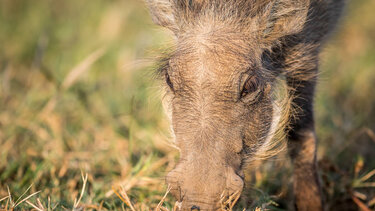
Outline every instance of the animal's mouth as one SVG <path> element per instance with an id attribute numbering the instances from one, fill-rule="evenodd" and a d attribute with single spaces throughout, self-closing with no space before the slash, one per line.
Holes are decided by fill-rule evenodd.
<path id="1" fill-rule="evenodd" d="M 196 201 L 192 200 L 182 201 L 176 201 L 174 206 L 174 210 L 183 211 L 203 211 L 207 210 L 214 211 L 229 210 L 233 210 L 233 208 L 239 199 L 242 191 L 241 192 L 240 190 L 235 192 L 230 195 L 224 195 L 224 193 L 221 195 L 220 200 L 212 204 L 207 202 L 203 201 L 200 199 Z"/>
<path id="2" fill-rule="evenodd" d="M 201 206 L 195 205 L 191 205 L 191 203 L 188 204 L 190 205 L 183 205 L 183 202 L 176 202 L 174 209 L 174 210 L 181 211 L 219 211 L 223 210 L 219 205 L 207 207 L 207 205 Z"/>

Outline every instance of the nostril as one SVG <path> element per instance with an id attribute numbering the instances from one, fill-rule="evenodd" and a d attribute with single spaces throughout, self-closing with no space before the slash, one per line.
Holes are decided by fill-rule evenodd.
<path id="1" fill-rule="evenodd" d="M 195 205 L 194 204 L 191 208 L 191 211 L 200 211 L 200 207 Z"/>

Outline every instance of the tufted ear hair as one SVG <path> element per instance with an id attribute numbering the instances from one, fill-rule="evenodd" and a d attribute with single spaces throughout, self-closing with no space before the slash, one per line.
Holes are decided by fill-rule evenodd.
<path id="1" fill-rule="evenodd" d="M 308 12 L 310 4 L 310 0 L 275 0 L 277 1 L 272 1 L 265 6 L 262 15 L 260 16 L 261 20 L 259 21 L 261 26 L 260 28 L 261 38 L 262 42 L 267 46 L 271 46 L 281 38 L 288 35 L 296 34 L 302 31 L 307 20 Z"/>
<path id="2" fill-rule="evenodd" d="M 173 0 L 146 0 L 153 22 L 158 25 L 167 28 L 175 33 L 177 29 L 175 22 L 174 12 L 173 5 Z"/>

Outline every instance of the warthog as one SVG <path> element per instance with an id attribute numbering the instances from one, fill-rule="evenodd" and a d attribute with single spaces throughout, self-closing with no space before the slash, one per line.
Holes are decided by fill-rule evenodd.
<path id="1" fill-rule="evenodd" d="M 313 96 L 317 77 L 319 54 L 322 45 L 336 24 L 344 4 L 344 0 L 147 0 L 153 20 L 157 24 L 170 30 L 175 36 L 176 45 L 173 51 L 164 58 L 158 72 L 165 78 L 166 92 L 164 99 L 166 110 L 170 117 L 176 145 L 180 151 L 180 160 L 175 169 L 168 174 L 166 179 L 181 210 L 215 210 L 223 208 L 223 202 L 242 192 L 244 185 L 244 169 L 249 161 L 268 156 L 279 147 L 282 131 L 288 140 L 288 149 L 294 165 L 294 185 L 295 205 L 298 210 L 322 210 L 323 206 L 316 163 L 316 142 L 313 113 Z M 284 79 L 285 94 L 275 94 L 280 88 L 280 79 Z"/>

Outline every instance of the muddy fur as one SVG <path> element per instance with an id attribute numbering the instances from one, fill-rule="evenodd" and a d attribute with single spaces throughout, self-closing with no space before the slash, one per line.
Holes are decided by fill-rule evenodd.
<path id="1" fill-rule="evenodd" d="M 288 148 L 294 164 L 294 190 L 296 197 L 296 209 L 301 210 L 323 210 L 318 177 L 316 171 L 316 143 L 313 116 L 313 95 L 317 77 L 319 53 L 322 45 L 334 28 L 344 6 L 344 0 L 180 0 L 146 0 L 155 23 L 172 31 L 176 39 L 175 49 L 162 59 L 158 73 L 166 82 L 166 92 L 163 103 L 170 118 L 172 130 L 175 136 L 175 144 L 181 154 L 179 163 L 173 171 L 168 174 L 167 181 L 182 210 L 198 209 L 205 210 L 214 210 L 222 208 L 220 201 L 242 191 L 244 184 L 244 170 L 251 161 L 267 158 L 276 154 L 285 146 L 285 136 L 289 139 Z"/>

